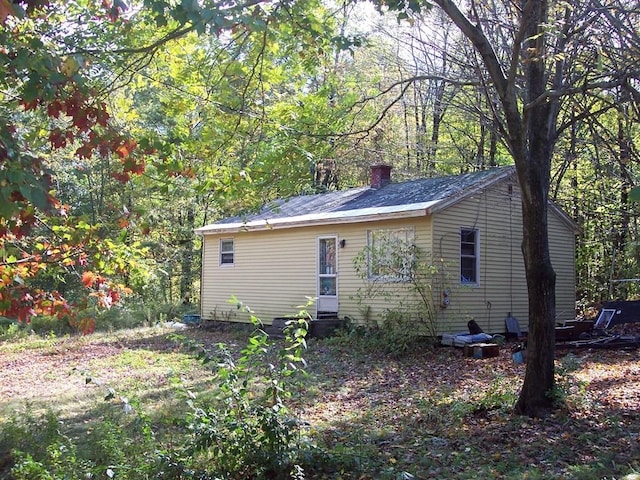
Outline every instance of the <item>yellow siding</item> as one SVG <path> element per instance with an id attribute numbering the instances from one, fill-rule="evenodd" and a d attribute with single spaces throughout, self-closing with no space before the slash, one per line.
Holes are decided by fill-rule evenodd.
<path id="1" fill-rule="evenodd" d="M 527 328 L 528 304 L 523 261 L 521 252 L 522 228 L 520 193 L 515 180 L 505 180 L 433 215 L 389 221 L 377 221 L 328 226 L 301 227 L 236 233 L 229 235 L 205 235 L 203 245 L 202 318 L 224 320 L 247 321 L 248 317 L 239 313 L 234 305 L 227 303 L 232 295 L 251 307 L 265 323 L 271 323 L 273 318 L 295 313 L 308 297 L 316 297 L 317 279 L 316 265 L 318 236 L 333 236 L 346 241 L 346 246 L 337 250 L 339 313 L 340 318 L 349 317 L 357 323 L 378 322 L 384 310 L 396 307 L 382 296 L 359 303 L 355 294 L 366 285 L 353 269 L 353 258 L 367 246 L 367 230 L 414 228 L 416 245 L 438 266 L 438 273 L 433 277 L 434 303 L 439 333 L 467 331 L 467 322 L 473 317 L 486 332 L 504 332 L 504 318 L 511 312 L 520 322 L 522 329 Z M 557 303 L 558 321 L 574 318 L 575 302 L 574 233 L 569 225 L 562 221 L 554 211 L 549 211 L 549 224 L 551 256 L 557 276 Z M 479 285 L 471 287 L 460 285 L 459 259 L 460 251 L 460 228 L 478 228 L 480 236 Z M 235 262 L 233 266 L 219 266 L 219 242 L 221 238 L 234 238 Z M 388 284 L 388 289 L 396 289 L 398 302 L 410 302 L 406 284 Z M 449 291 L 450 304 L 445 308 L 440 307 L 442 290 Z"/>
<path id="2" fill-rule="evenodd" d="M 316 297 L 316 259 L 317 237 L 337 235 L 338 241 L 345 239 L 345 247 L 338 249 L 337 261 L 339 304 L 339 317 L 347 316 L 358 322 L 364 322 L 362 310 L 354 296 L 363 283 L 353 270 L 353 258 L 367 246 L 367 229 L 411 227 L 415 229 L 416 240 L 427 249 L 430 242 L 429 220 L 426 216 L 411 219 L 382 222 L 368 222 L 322 227 L 308 227 L 235 233 L 231 235 L 205 235 L 203 243 L 202 316 L 207 319 L 247 321 L 248 317 L 237 312 L 236 306 L 227 303 L 232 295 L 253 309 L 258 317 L 265 323 L 271 323 L 273 318 L 296 313 L 298 306 L 305 303 L 307 297 Z M 219 244 L 221 238 L 234 238 L 234 266 L 219 266 Z M 377 315 L 388 306 L 383 299 L 373 299 L 370 304 L 373 315 Z"/>
<path id="3" fill-rule="evenodd" d="M 298 312 L 297 306 L 304 304 L 306 296 L 315 296 L 315 252 L 317 231 L 310 229 L 289 229 L 283 230 L 252 232 L 241 232 L 228 235 L 205 235 L 203 245 L 204 250 L 202 296 L 201 304 L 202 316 L 207 319 L 248 321 L 248 317 L 240 313 L 229 301 L 232 296 L 252 308 L 257 316 L 267 323 L 271 323 L 272 318 Z M 219 266 L 219 243 L 220 238 L 232 238 L 234 242 L 234 265 Z M 334 233 L 330 229 L 324 233 Z"/>
<path id="4" fill-rule="evenodd" d="M 451 288 L 450 305 L 445 309 L 440 309 L 439 324 L 442 332 L 467 331 L 467 321 L 474 318 L 483 330 L 494 333 L 504 331 L 504 321 L 509 312 L 519 320 L 521 328 L 526 329 L 528 321 L 528 300 L 523 258 L 521 253 L 522 233 L 522 221 L 520 192 L 515 182 L 505 180 L 456 204 L 434 215 L 434 252 L 438 257 L 443 258 L 448 268 Z M 549 230 L 551 257 L 557 277 L 556 309 L 558 322 L 575 317 L 575 286 L 574 251 L 575 237 L 571 228 L 550 209 L 549 214 Z M 477 228 L 480 235 L 480 280 L 478 286 L 461 286 L 459 279 L 460 227 Z"/>
<path id="5" fill-rule="evenodd" d="M 562 323 L 566 321 L 575 319 L 576 303 L 575 236 L 566 224 L 554 212 L 550 211 L 548 224 L 551 259 L 556 276 L 556 319 L 558 323 Z"/>
<path id="6" fill-rule="evenodd" d="M 367 234 L 368 230 L 387 229 L 398 229 L 409 228 L 413 229 L 415 242 L 418 247 L 426 253 L 431 251 L 431 221 L 427 216 L 408 218 L 408 219 L 379 222 L 366 222 L 340 226 L 340 237 L 346 239 L 346 247 L 339 250 L 341 266 L 339 271 L 340 305 L 340 317 L 347 316 L 357 323 L 364 324 L 375 324 L 381 321 L 381 315 L 387 309 L 395 307 L 388 303 L 388 299 L 381 296 L 366 299 L 361 302 L 357 301 L 357 293 L 364 290 L 366 281 L 357 275 L 353 268 L 353 258 L 367 247 Z M 407 285 L 400 283 L 385 284 L 385 288 L 389 291 L 396 290 L 398 299 L 407 302 Z"/>

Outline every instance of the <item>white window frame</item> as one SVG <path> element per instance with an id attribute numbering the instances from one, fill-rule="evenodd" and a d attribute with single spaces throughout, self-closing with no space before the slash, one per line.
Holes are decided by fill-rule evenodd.
<path id="1" fill-rule="evenodd" d="M 369 280 L 393 282 L 408 282 L 411 278 L 412 271 L 415 267 L 415 253 L 413 249 L 415 246 L 415 227 L 400 227 L 398 228 L 383 228 L 367 231 L 367 272 Z M 375 260 L 374 255 L 381 241 L 389 243 L 388 245 L 379 248 L 391 249 L 395 252 L 402 244 L 410 253 L 410 258 L 403 259 L 403 264 L 401 268 L 402 274 L 398 275 L 388 274 L 381 274 L 376 271 L 379 267 L 374 264 Z M 391 263 L 392 259 L 390 252 L 386 252 L 387 263 Z M 392 269 L 393 265 L 388 268 Z"/>
<path id="2" fill-rule="evenodd" d="M 234 238 L 221 238 L 219 242 L 219 265 L 222 267 L 232 267 L 235 263 L 235 242 Z M 230 241 L 231 246 L 231 250 L 223 250 L 223 246 L 227 243 L 227 245 Z M 231 262 L 225 261 L 225 255 L 231 255 Z"/>
<path id="3" fill-rule="evenodd" d="M 464 286 L 478 286 L 480 283 L 479 273 L 480 275 L 480 233 L 479 229 L 471 227 L 462 227 L 460 230 L 460 275 L 460 284 Z M 463 259 L 473 259 L 474 278 L 465 279 L 463 273 Z M 471 244 L 471 242 L 464 242 L 465 233 L 471 233 L 471 231 L 474 235 L 473 250 L 473 254 L 467 254 L 463 253 L 463 244 Z"/>
<path id="4" fill-rule="evenodd" d="M 338 293 L 338 235 L 330 235 L 317 237 L 316 245 L 317 255 L 317 292 L 319 297 L 331 297 L 337 299 Z M 322 261 L 323 259 L 321 254 L 320 243 L 327 240 L 333 240 L 333 258 L 323 269 Z M 322 288 L 323 279 L 328 279 L 329 283 L 333 281 L 333 288 L 332 293 L 327 292 L 323 293 Z M 326 308 L 319 308 L 323 312 Z M 336 304 L 336 312 L 337 310 L 337 302 Z"/>

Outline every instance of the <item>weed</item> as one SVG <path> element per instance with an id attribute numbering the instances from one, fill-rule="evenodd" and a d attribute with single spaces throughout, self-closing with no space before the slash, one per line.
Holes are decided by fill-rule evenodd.
<path id="1" fill-rule="evenodd" d="M 365 326 L 373 332 L 368 339 L 377 345 L 384 347 L 384 351 L 393 355 L 401 355 L 409 351 L 418 343 L 424 344 L 426 339 L 433 346 L 438 334 L 436 296 L 434 292 L 446 290 L 440 269 L 429 262 L 429 256 L 415 245 L 401 241 L 391 235 L 389 238 L 380 238 L 378 249 L 372 246 L 365 247 L 354 259 L 354 268 L 357 274 L 364 282 L 364 287 L 360 288 L 355 296 L 365 320 Z M 379 322 L 373 321 L 370 306 L 366 303 L 373 298 L 382 298 L 389 307 L 382 311 Z M 384 263 L 381 271 L 371 271 L 374 260 Z M 378 232 L 382 237 L 384 232 Z"/>
<path id="2" fill-rule="evenodd" d="M 245 347 L 241 350 L 239 358 L 235 359 L 225 345 L 219 345 L 215 356 L 202 352 L 203 362 L 216 361 L 219 392 L 218 402 L 200 403 L 194 398 L 188 402 L 190 410 L 188 428 L 192 435 L 184 452 L 180 457 L 199 455 L 206 457 L 214 472 L 234 478 L 289 478 L 291 471 L 301 473 L 300 452 L 304 445 L 300 422 L 288 409 L 285 402 L 291 395 L 295 377 L 301 372 L 298 366 L 303 363 L 301 352 L 306 345 L 305 340 L 308 314 L 303 312 L 285 328 L 286 342 L 275 354 L 275 359 L 269 358 L 272 345 L 268 335 L 260 328 L 260 322 L 247 307 L 242 306 L 251 316 L 251 322 L 256 328 Z"/>
<path id="3" fill-rule="evenodd" d="M 423 335 L 416 331 L 414 323 L 409 315 L 405 315 L 397 310 L 387 310 L 383 315 L 383 324 L 379 326 L 371 326 L 351 325 L 339 330 L 331 337 L 325 340 L 330 345 L 346 350 L 350 355 L 359 356 L 364 356 L 377 353 L 396 358 L 401 357 L 413 351 L 433 348 L 433 343 L 431 337 Z"/>
<path id="4" fill-rule="evenodd" d="M 9 451 L 13 466 L 11 470 L 12 477 L 16 480 L 31 480 L 35 479 L 50 480 L 60 480 L 68 478 L 84 478 L 89 463 L 78 460 L 75 447 L 69 438 L 62 433 L 62 426 L 55 413 L 49 410 L 41 417 L 37 417 L 28 404 L 21 416 L 16 415 L 4 425 L 0 439 L 0 451 Z"/>
<path id="5" fill-rule="evenodd" d="M 550 393 L 557 407 L 573 408 L 586 407 L 590 406 L 591 402 L 587 391 L 588 383 L 583 381 L 578 380 L 574 374 L 581 366 L 581 361 L 574 353 L 569 353 L 561 359 L 556 367 L 554 387 Z"/>
<path id="6" fill-rule="evenodd" d="M 28 334 L 28 332 L 23 328 L 19 322 L 6 319 L 4 317 L 0 317 L 1 322 L 0 323 L 0 340 L 15 340 Z"/>
<path id="7" fill-rule="evenodd" d="M 482 393 L 479 399 L 474 402 L 474 412 L 480 412 L 497 411 L 503 413 L 510 412 L 517 400 L 518 395 L 514 388 L 512 383 L 508 379 L 501 375 L 496 375 L 494 379 Z"/>

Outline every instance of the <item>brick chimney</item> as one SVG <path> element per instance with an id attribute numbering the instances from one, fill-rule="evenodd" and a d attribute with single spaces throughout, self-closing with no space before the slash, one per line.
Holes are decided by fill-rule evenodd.
<path id="1" fill-rule="evenodd" d="M 376 164 L 370 166 L 370 186 L 374 189 L 378 189 L 391 182 L 391 172 L 392 166 L 383 164 Z"/>

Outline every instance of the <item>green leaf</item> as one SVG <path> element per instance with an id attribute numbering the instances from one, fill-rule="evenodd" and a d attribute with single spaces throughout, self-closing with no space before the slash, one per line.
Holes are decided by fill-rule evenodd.
<path id="1" fill-rule="evenodd" d="M 629 193 L 629 199 L 632 201 L 636 202 L 640 202 L 640 186 L 633 188 Z"/>
<path id="2" fill-rule="evenodd" d="M 32 79 L 26 83 L 23 89 L 22 96 L 22 100 L 27 103 L 31 102 L 41 96 L 41 85 L 37 82 Z"/>
<path id="3" fill-rule="evenodd" d="M 49 205 L 47 197 L 45 193 L 42 189 L 36 189 L 31 189 L 31 195 L 29 199 L 33 205 L 41 210 L 46 210 Z"/>

